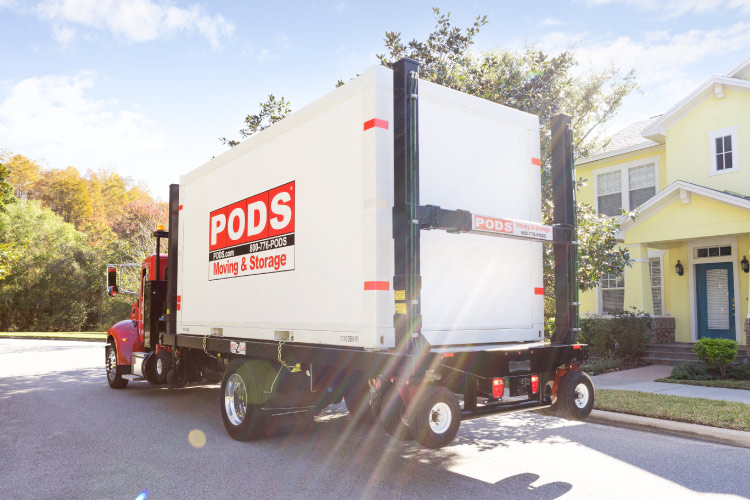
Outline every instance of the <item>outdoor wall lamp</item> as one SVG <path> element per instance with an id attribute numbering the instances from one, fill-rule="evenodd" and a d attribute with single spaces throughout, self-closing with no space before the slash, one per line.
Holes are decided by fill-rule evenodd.
<path id="1" fill-rule="evenodd" d="M 743 257 L 740 263 L 742 271 L 748 274 L 750 271 L 750 263 L 745 255 Z"/>
<path id="2" fill-rule="evenodd" d="M 684 269 L 679 259 L 676 265 L 675 264 L 675 269 L 678 275 L 681 276 L 684 274 Z"/>

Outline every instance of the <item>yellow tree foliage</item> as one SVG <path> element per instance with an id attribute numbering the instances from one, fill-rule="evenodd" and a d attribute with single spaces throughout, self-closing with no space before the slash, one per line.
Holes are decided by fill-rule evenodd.
<path id="1" fill-rule="evenodd" d="M 94 210 L 92 200 L 89 194 L 89 185 L 74 166 L 62 170 L 52 169 L 44 171 L 35 184 L 35 197 L 41 200 L 43 204 L 62 217 L 64 221 L 73 224 L 76 228 L 81 229 L 93 222 Z"/>
<path id="2" fill-rule="evenodd" d="M 29 199 L 41 172 L 41 168 L 38 163 L 31 160 L 21 155 L 11 155 L 6 152 L 7 157 L 0 160 L 5 165 L 8 170 L 8 175 L 7 180 L 13 187 L 13 191 L 16 198 L 21 199 Z"/>

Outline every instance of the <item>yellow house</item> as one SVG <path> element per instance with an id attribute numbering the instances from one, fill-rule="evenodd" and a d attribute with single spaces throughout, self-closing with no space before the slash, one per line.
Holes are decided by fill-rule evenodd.
<path id="1" fill-rule="evenodd" d="M 604 275 L 597 289 L 581 294 L 581 313 L 606 316 L 632 307 L 655 315 L 661 331 L 660 342 L 693 342 L 703 337 L 730 338 L 747 347 L 750 336 L 750 312 L 748 308 L 750 243 L 750 59 L 723 76 L 713 76 L 663 114 L 634 124 L 619 132 L 604 151 L 576 162 L 576 176 L 588 180 L 578 195 L 578 201 L 593 205 L 600 214 L 621 217 L 621 210 L 637 210 L 635 221 L 624 216 L 618 238 L 629 250 L 633 265 L 619 275 Z"/>

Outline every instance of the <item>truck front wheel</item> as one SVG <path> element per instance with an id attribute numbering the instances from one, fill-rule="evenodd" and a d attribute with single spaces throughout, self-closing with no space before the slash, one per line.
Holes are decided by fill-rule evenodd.
<path id="1" fill-rule="evenodd" d="M 584 372 L 577 370 L 566 372 L 562 378 L 558 389 L 557 400 L 557 405 L 562 415 L 566 418 L 572 420 L 583 420 L 588 417 L 593 408 L 594 402 L 594 389 L 593 384 L 589 376 Z"/>
<path id="2" fill-rule="evenodd" d="M 224 425 L 229 435 L 235 440 L 244 441 L 260 437 L 264 431 L 264 421 L 262 413 L 262 403 L 267 400 L 269 395 L 265 391 L 270 391 L 274 373 L 268 362 L 257 360 L 236 359 L 230 363 L 225 371 L 221 386 L 221 412 Z"/>
<path id="3" fill-rule="evenodd" d="M 423 388 L 412 403 L 413 407 L 409 411 L 409 425 L 418 443 L 427 448 L 438 448 L 448 445 L 455 437 L 459 429 L 461 418 L 461 412 L 459 403 L 454 393 L 443 386 L 430 385 Z"/>
<path id="4" fill-rule="evenodd" d="M 107 346 L 106 353 L 106 367 L 107 379 L 110 387 L 114 389 L 120 389 L 126 387 L 128 383 L 128 380 L 122 377 L 117 364 L 117 353 L 116 346 L 113 344 Z"/>

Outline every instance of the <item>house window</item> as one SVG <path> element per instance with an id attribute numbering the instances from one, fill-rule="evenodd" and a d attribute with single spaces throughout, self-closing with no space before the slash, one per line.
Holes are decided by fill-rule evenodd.
<path id="1" fill-rule="evenodd" d="M 661 259 L 657 257 L 649 259 L 649 265 L 651 284 L 652 297 L 654 312 L 655 315 L 663 315 L 662 300 L 662 284 Z"/>
<path id="2" fill-rule="evenodd" d="M 650 164 L 628 168 L 629 199 L 629 209 L 633 210 L 654 196 L 656 192 L 655 172 L 655 168 L 654 164 Z"/>
<path id="3" fill-rule="evenodd" d="M 598 208 L 599 213 L 609 216 L 619 216 L 621 212 L 622 206 L 621 172 L 619 170 L 597 175 L 597 186 Z"/>
<path id="4" fill-rule="evenodd" d="M 597 209 L 599 214 L 610 216 L 619 216 L 622 209 L 634 210 L 651 198 L 656 194 L 657 177 L 656 162 L 652 162 L 636 164 L 631 167 L 625 166 L 608 172 L 597 174 L 596 179 Z"/>
<path id="5" fill-rule="evenodd" d="M 709 133 L 711 154 L 711 174 L 719 174 L 738 170 L 737 147 L 737 126 L 715 131 Z"/>
<path id="6" fill-rule="evenodd" d="M 698 248 L 694 249 L 695 254 L 695 258 L 708 258 L 717 257 L 732 256 L 732 250 L 731 246 L 727 245 L 728 246 L 722 246 L 708 247 Z"/>
<path id="7" fill-rule="evenodd" d="M 602 302 L 602 314 L 611 315 L 624 311 L 624 273 L 619 273 L 615 274 L 611 273 L 605 273 L 602 278 L 600 283 Z"/>
<path id="8" fill-rule="evenodd" d="M 715 146 L 716 150 L 715 157 L 715 169 L 718 171 L 731 169 L 733 167 L 732 146 L 731 135 L 715 138 Z"/>

